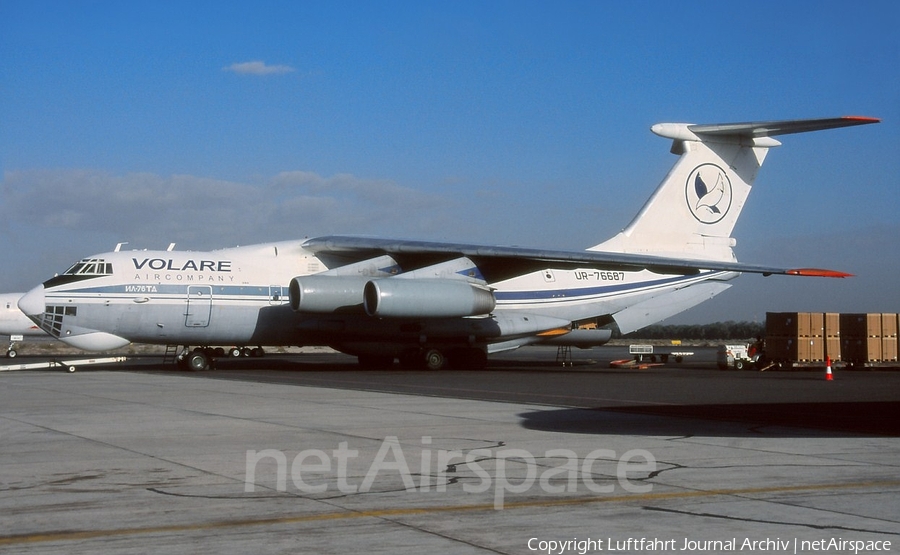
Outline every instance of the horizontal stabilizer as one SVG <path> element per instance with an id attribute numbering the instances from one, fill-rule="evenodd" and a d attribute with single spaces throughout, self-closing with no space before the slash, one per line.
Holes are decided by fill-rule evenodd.
<path id="1" fill-rule="evenodd" d="M 849 116 L 844 117 L 795 120 L 735 123 L 729 124 L 689 125 L 688 129 L 695 134 L 708 135 L 752 137 L 767 137 L 781 135 L 876 123 L 881 121 L 876 118 Z"/>

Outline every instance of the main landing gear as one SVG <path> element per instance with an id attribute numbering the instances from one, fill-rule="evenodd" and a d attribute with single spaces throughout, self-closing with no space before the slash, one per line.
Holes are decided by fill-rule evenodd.
<path id="1" fill-rule="evenodd" d="M 265 350 L 261 347 L 250 348 L 246 347 L 234 347 L 227 350 L 220 347 L 216 348 L 208 347 L 197 347 L 191 350 L 188 346 L 184 346 L 181 351 L 175 358 L 175 364 L 180 370 L 197 371 L 202 371 L 214 369 L 216 360 L 227 356 L 232 357 L 261 357 L 265 355 Z"/>

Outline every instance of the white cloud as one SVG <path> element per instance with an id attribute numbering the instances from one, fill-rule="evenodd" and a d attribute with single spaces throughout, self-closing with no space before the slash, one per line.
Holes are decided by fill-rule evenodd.
<path id="1" fill-rule="evenodd" d="M 439 235 L 443 229 L 457 229 L 456 211 L 440 212 L 454 206 L 454 200 L 407 188 L 386 180 L 365 180 L 346 173 L 325 177 L 309 172 L 283 172 L 259 184 L 253 184 L 186 175 L 164 176 L 146 173 L 118 175 L 94 170 L 35 170 L 6 172 L 3 182 L 3 202 L 0 206 L 0 217 L 6 226 L 31 227 L 35 236 L 64 233 L 72 237 L 99 234 L 126 241 L 136 248 L 156 248 L 172 242 L 193 249 L 215 248 L 332 233 L 358 233 L 403 236 Z"/>
<path id="2" fill-rule="evenodd" d="M 251 61 L 249 62 L 235 63 L 223 68 L 223 71 L 230 71 L 242 75 L 266 75 L 290 73 L 296 71 L 293 67 L 285 65 L 268 65 L 262 61 Z"/>

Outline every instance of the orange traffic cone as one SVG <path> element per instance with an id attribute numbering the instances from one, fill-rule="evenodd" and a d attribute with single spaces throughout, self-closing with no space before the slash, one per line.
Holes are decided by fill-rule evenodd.
<path id="1" fill-rule="evenodd" d="M 831 360 L 829 356 L 826 356 L 826 372 L 825 377 L 826 381 L 832 381 L 833 377 L 831 365 Z"/>

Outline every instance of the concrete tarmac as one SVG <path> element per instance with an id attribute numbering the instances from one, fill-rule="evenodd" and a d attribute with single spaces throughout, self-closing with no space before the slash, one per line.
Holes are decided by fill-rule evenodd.
<path id="1" fill-rule="evenodd" d="M 192 374 L 163 369 L 150 360 L 67 373 L 56 370 L 0 372 L 0 553 L 650 553 L 756 551 L 801 553 L 896 552 L 900 543 L 900 434 L 896 433 L 900 372 L 847 372 L 826 383 L 817 372 L 720 373 L 705 359 L 641 371 L 612 371 L 603 360 L 580 360 L 565 370 L 548 358 L 532 362 L 526 349 L 482 372 L 361 372 L 341 355 L 221 363 L 215 372 Z"/>

